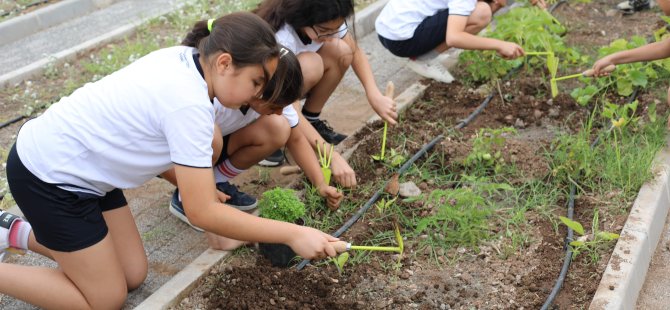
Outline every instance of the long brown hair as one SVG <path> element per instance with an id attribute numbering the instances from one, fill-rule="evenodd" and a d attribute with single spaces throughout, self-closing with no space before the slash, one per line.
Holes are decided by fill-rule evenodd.
<path id="1" fill-rule="evenodd" d="M 262 19 L 256 15 L 246 12 L 238 12 L 220 17 L 213 22 L 211 33 L 208 29 L 208 20 L 197 21 L 181 44 L 187 46 L 197 48 L 202 56 L 207 59 L 212 55 L 222 52 L 231 54 L 234 67 L 241 67 L 262 64 L 265 75 L 265 85 L 267 86 L 271 76 L 265 67 L 265 63 L 271 59 L 279 56 L 279 50 L 273 29 Z M 279 96 L 281 89 L 275 88 L 270 98 L 272 102 Z M 283 79 L 283 76 L 277 76 L 278 79 Z"/>

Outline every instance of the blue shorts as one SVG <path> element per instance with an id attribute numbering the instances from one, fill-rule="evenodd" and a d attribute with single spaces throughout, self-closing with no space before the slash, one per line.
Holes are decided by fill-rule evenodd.
<path id="1" fill-rule="evenodd" d="M 437 12 L 435 15 L 428 17 L 422 21 L 416 29 L 412 38 L 400 41 L 390 40 L 378 35 L 381 44 L 393 54 L 399 57 L 405 57 L 414 58 L 425 54 L 431 51 L 446 41 L 446 34 L 448 15 L 449 17 L 448 8 Z"/>
<path id="2" fill-rule="evenodd" d="M 16 143 L 12 148 L 7 159 L 7 177 L 11 193 L 17 204 L 32 227 L 36 240 L 44 246 L 52 250 L 63 252 L 72 252 L 87 248 L 100 242 L 108 233 L 108 228 L 101 213 L 128 205 L 123 193 L 120 189 L 115 189 L 101 196 L 88 193 L 63 190 L 56 185 L 44 182 L 29 171 L 21 161 L 16 150 Z"/>

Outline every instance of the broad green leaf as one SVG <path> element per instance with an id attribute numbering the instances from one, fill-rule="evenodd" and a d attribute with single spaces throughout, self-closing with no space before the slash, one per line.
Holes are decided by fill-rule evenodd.
<path id="1" fill-rule="evenodd" d="M 633 88 L 632 81 L 626 78 L 622 78 L 624 79 L 618 79 L 617 82 L 617 93 L 621 96 L 628 96 L 632 94 L 633 90 Z"/>
<path id="2" fill-rule="evenodd" d="M 342 270 L 344 269 L 344 266 L 348 260 L 350 256 L 351 255 L 347 252 L 343 252 L 337 257 L 336 262 L 336 263 L 341 271 Z"/>
<path id="3" fill-rule="evenodd" d="M 567 226 L 572 229 L 577 233 L 580 235 L 584 235 L 584 231 L 583 227 L 580 223 L 567 218 L 562 216 L 559 216 L 559 219 Z"/>
<path id="4" fill-rule="evenodd" d="M 597 234 L 597 238 L 598 237 L 605 240 L 614 240 L 619 238 L 619 235 L 614 233 L 606 232 L 598 232 Z"/>
<path id="5" fill-rule="evenodd" d="M 646 87 L 647 83 L 647 75 L 642 72 L 636 70 L 629 72 L 630 79 L 633 85 L 637 86 Z"/>

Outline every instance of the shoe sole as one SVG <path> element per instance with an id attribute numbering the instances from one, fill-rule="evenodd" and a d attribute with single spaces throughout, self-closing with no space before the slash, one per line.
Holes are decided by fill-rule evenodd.
<path id="1" fill-rule="evenodd" d="M 258 165 L 266 167 L 276 167 L 282 164 L 282 162 L 277 162 L 269 161 L 264 159 L 259 162 Z"/>
<path id="2" fill-rule="evenodd" d="M 256 201 L 254 204 L 246 206 L 239 206 L 228 204 L 226 202 L 226 205 L 230 206 L 237 209 L 241 211 L 249 211 L 255 209 L 257 206 L 258 202 Z"/>
<path id="3" fill-rule="evenodd" d="M 186 216 L 177 210 L 177 209 L 171 202 L 169 209 L 170 212 L 182 221 L 188 224 L 190 227 L 199 232 L 204 232 L 204 230 L 190 223 L 190 222 Z"/>

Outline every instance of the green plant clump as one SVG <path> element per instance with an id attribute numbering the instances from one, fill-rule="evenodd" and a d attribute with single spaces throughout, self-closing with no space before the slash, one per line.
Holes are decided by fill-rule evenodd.
<path id="1" fill-rule="evenodd" d="M 292 223 L 296 222 L 300 218 L 304 217 L 305 213 L 305 204 L 297 198 L 294 190 L 286 189 L 277 187 L 277 188 L 264 192 L 258 206 L 260 210 L 260 216 L 265 218 Z"/>

